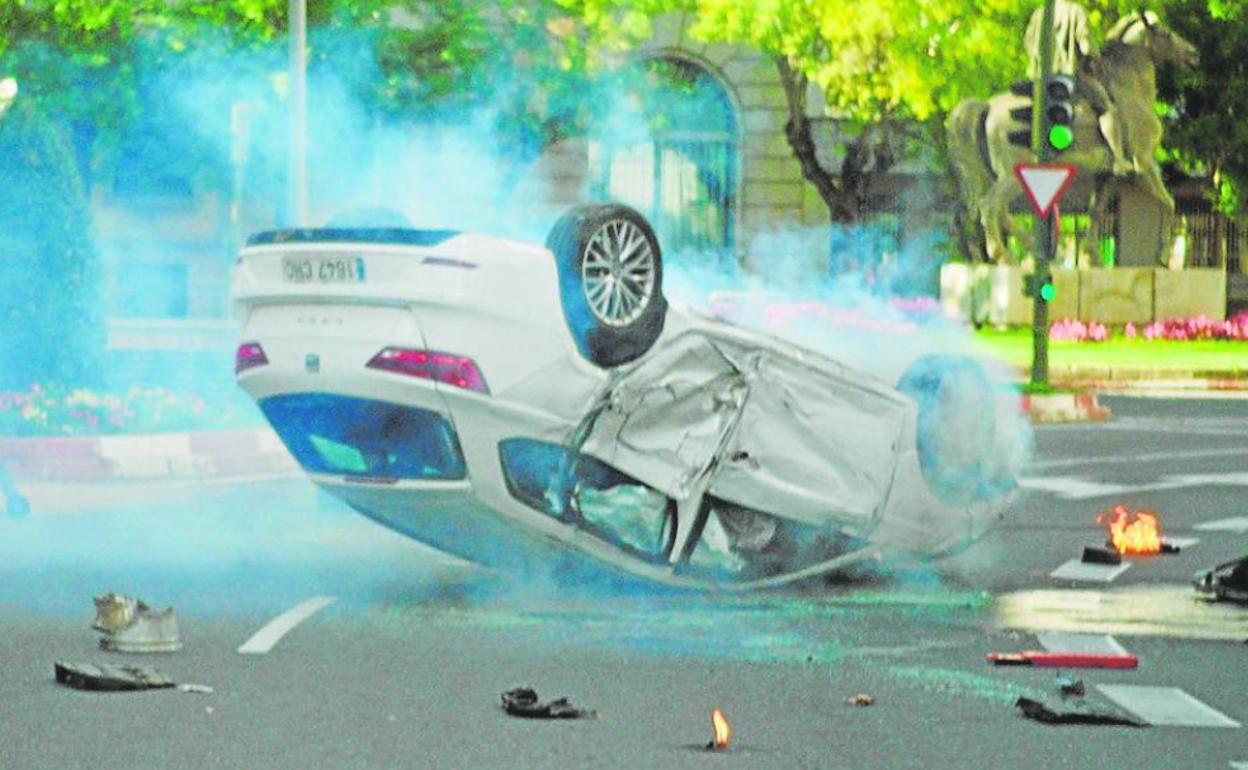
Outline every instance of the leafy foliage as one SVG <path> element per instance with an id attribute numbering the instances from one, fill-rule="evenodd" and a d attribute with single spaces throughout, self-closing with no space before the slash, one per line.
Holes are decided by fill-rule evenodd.
<path id="1" fill-rule="evenodd" d="M 65 134 L 58 126 L 46 120 L 30 102 L 17 101 L 0 117 L 0 177 L 5 183 L 0 199 L 0 324 L 0 388 L 22 386 L 43 379 L 89 383 L 96 377 L 98 356 L 103 347 L 103 325 L 98 306 L 99 266 L 88 232 L 87 201 Z"/>
<path id="2" fill-rule="evenodd" d="M 1221 3 L 1202 0 L 1171 0 L 1168 16 L 1170 25 L 1200 50 L 1201 60 L 1197 69 L 1189 72 L 1163 71 L 1159 78 L 1160 97 L 1168 103 L 1166 144 L 1172 148 L 1174 157 L 1187 171 L 1207 174 L 1214 185 L 1215 205 L 1226 214 L 1246 214 L 1244 190 L 1248 190 L 1248 78 L 1248 15 L 1233 11 L 1243 3 Z"/>

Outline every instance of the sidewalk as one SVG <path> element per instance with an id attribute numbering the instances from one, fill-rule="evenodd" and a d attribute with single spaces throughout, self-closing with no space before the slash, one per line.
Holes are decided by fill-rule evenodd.
<path id="1" fill-rule="evenodd" d="M 298 466 L 272 430 L 267 428 L 257 430 L 84 437 L 0 438 L 0 460 L 17 482 L 89 482 L 157 480 L 161 479 L 234 477 L 297 472 Z"/>

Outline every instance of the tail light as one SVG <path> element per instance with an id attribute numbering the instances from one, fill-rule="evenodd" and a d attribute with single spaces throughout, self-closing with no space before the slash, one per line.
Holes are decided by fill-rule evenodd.
<path id="1" fill-rule="evenodd" d="M 269 362 L 261 346 L 257 342 L 241 343 L 236 351 L 235 364 L 235 371 L 236 375 L 246 370 L 259 366 L 268 364 Z"/>
<path id="2" fill-rule="evenodd" d="M 487 394 L 489 390 L 479 369 L 471 358 L 447 353 L 394 347 L 387 347 L 378 353 L 367 363 L 367 367 L 440 382 L 464 389 Z"/>

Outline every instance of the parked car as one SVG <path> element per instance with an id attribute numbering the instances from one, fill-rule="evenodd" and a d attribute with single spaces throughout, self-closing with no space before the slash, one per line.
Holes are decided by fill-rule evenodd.
<path id="1" fill-rule="evenodd" d="M 263 232 L 248 239 L 232 273 L 232 295 L 242 324 L 235 373 L 312 481 L 368 517 L 421 542 L 474 561 L 503 568 L 568 571 L 592 564 L 670 585 L 758 588 L 824 574 L 885 550 L 937 555 L 971 542 L 1004 512 L 1016 481 L 995 447 L 994 388 L 977 363 L 958 356 L 928 356 L 915 361 L 896 386 L 768 334 L 740 327 L 664 299 L 661 246 L 646 219 L 626 206 L 607 204 L 576 207 L 555 223 L 544 247 L 478 234 L 384 226 L 343 226 Z"/>

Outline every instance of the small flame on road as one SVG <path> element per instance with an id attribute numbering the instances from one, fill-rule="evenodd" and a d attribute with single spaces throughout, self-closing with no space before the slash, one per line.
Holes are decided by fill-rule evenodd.
<path id="1" fill-rule="evenodd" d="M 720 709 L 716 708 L 711 711 L 711 722 L 713 730 L 713 738 L 711 742 L 707 744 L 707 749 L 724 749 L 728 747 L 731 738 L 732 730 L 728 721 Z"/>
<path id="2" fill-rule="evenodd" d="M 1131 511 L 1125 505 L 1119 504 L 1109 511 L 1103 512 L 1097 516 L 1097 522 L 1106 528 L 1109 535 L 1109 543 L 1120 554 L 1152 555 L 1160 553 L 1162 549 L 1160 517 L 1155 513 L 1142 509 Z"/>

